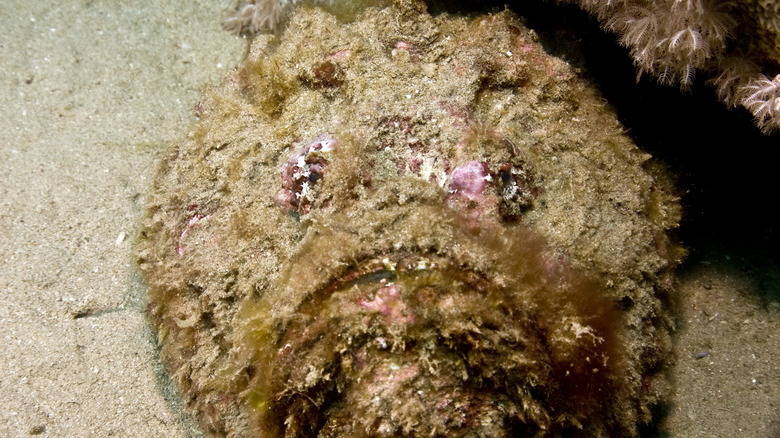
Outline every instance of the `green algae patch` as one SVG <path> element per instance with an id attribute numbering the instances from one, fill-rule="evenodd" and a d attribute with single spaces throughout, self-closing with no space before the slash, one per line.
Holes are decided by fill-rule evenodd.
<path id="1" fill-rule="evenodd" d="M 667 235 L 679 221 L 679 207 L 661 171 L 633 144 L 597 94 L 566 62 L 545 53 L 533 33 L 510 11 L 472 17 L 447 14 L 429 15 L 421 2 L 401 1 L 341 20 L 320 8 L 298 8 L 281 34 L 257 36 L 245 63 L 204 96 L 200 121 L 183 140 L 171 144 L 158 171 L 136 255 L 149 289 L 149 316 L 160 332 L 161 354 L 202 428 L 215 436 L 600 436 L 634 436 L 668 388 L 661 370 L 670 350 L 671 321 L 664 298 L 673 292 L 672 272 L 682 253 Z"/>

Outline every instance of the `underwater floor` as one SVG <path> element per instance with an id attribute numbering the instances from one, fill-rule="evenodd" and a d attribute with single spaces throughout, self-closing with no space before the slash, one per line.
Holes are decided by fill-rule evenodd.
<path id="1" fill-rule="evenodd" d="M 219 18 L 234 5 L 232 0 L 94 2 L 90 0 L 32 3 L 19 0 L 5 0 L 0 7 L 0 237 L 0 337 L 4 345 L 0 359 L 0 435 L 182 437 L 201 435 L 184 412 L 158 358 L 151 328 L 145 319 L 145 292 L 131 254 L 146 194 L 166 143 L 187 134 L 202 89 L 217 82 L 243 58 L 247 43 L 222 31 Z M 570 61 L 590 72 L 639 146 L 669 165 L 683 199 L 684 217 L 678 236 L 690 253 L 679 271 L 676 352 L 670 371 L 677 392 L 646 436 L 691 437 L 695 436 L 780 437 L 780 264 L 778 222 L 769 212 L 777 198 L 776 164 L 780 153 L 780 136 L 762 136 L 743 112 L 725 110 L 702 84 L 686 95 L 644 80 L 636 84 L 628 56 L 579 12 L 565 9 L 550 23 L 550 5 L 524 12 L 553 52 L 572 53 L 571 45 L 554 43 L 559 36 L 579 41 L 582 56 Z"/>

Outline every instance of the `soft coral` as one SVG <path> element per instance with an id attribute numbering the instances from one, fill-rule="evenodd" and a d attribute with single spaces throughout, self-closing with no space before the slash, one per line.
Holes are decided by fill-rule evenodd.
<path id="1" fill-rule="evenodd" d="M 238 34 L 253 34 L 265 31 L 275 31 L 283 23 L 287 16 L 293 9 L 300 0 L 242 0 L 235 12 L 228 17 L 223 23 L 226 30 Z M 321 3 L 321 0 L 314 0 L 315 3 Z"/>

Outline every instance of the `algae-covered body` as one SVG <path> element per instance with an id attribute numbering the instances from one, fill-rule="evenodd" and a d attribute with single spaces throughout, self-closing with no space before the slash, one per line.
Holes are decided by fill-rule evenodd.
<path id="1" fill-rule="evenodd" d="M 679 221 L 676 201 L 599 97 L 566 63 L 545 53 L 532 33 L 510 12 L 474 17 L 428 15 L 423 4 L 407 0 L 381 9 L 369 9 L 352 23 L 342 23 L 321 9 L 297 9 L 284 33 L 255 39 L 247 61 L 201 101 L 201 122 L 166 154 L 154 187 L 137 257 L 150 289 L 150 316 L 158 329 L 163 358 L 202 427 L 216 436 L 592 436 L 633 436 L 667 389 L 660 371 L 670 348 L 670 320 L 664 305 L 679 252 L 666 235 Z"/>

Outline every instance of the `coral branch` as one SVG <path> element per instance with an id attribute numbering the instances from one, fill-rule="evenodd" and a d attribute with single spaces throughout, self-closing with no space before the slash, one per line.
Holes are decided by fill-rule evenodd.
<path id="1" fill-rule="evenodd" d="M 778 50 L 780 38 L 780 17 L 777 9 L 756 0 L 747 0 L 742 2 L 711 0 L 658 0 L 650 2 L 639 0 L 561 0 L 576 4 L 596 17 L 605 29 L 618 34 L 620 43 L 628 48 L 640 75 L 647 73 L 656 77 L 661 84 L 678 84 L 683 88 L 690 86 L 697 71 L 710 74 L 722 101 L 730 106 L 743 106 L 755 116 L 756 125 L 766 133 L 780 129 L 780 78 L 780 54 Z"/>
<path id="2" fill-rule="evenodd" d="M 759 79 L 754 79 L 744 87 L 745 94 L 751 93 L 741 101 L 743 106 L 753 113 L 757 125 L 761 126 L 763 131 L 769 132 L 780 129 L 780 74 L 772 80 L 761 74 Z"/>

